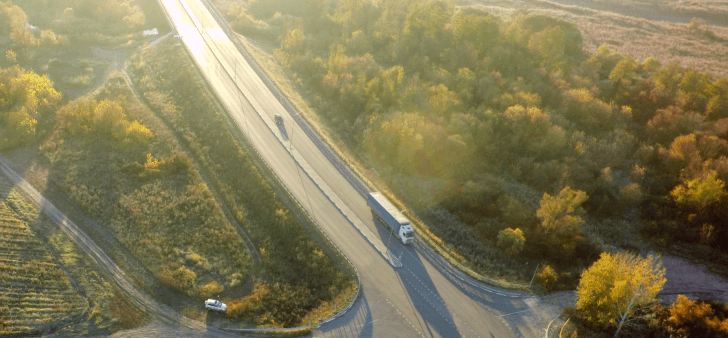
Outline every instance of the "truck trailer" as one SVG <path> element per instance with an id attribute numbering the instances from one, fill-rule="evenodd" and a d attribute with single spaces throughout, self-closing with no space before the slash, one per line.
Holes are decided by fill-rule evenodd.
<path id="1" fill-rule="evenodd" d="M 369 206 L 375 219 L 380 221 L 385 226 L 389 228 L 403 244 L 411 244 L 414 238 L 414 232 L 409 221 L 394 205 L 378 192 L 373 192 L 368 195 L 367 200 Z"/>

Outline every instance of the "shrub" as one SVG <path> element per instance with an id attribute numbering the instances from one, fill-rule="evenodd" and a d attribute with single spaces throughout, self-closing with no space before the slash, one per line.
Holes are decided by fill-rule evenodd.
<path id="1" fill-rule="evenodd" d="M 508 228 L 499 232 L 497 242 L 498 247 L 506 251 L 507 254 L 514 256 L 520 253 L 523 249 L 526 240 L 521 229 L 518 228 L 514 229 Z"/>
<path id="2" fill-rule="evenodd" d="M 555 270 L 549 265 L 544 265 L 540 270 L 540 272 L 536 275 L 535 282 L 540 285 L 541 285 L 548 290 L 552 290 L 556 283 L 558 279 L 558 276 Z"/>
<path id="3" fill-rule="evenodd" d="M 202 286 L 199 289 L 199 293 L 200 297 L 207 298 L 214 297 L 212 296 L 219 295 L 224 290 L 222 286 L 216 281 L 212 281 Z"/>
<path id="4" fill-rule="evenodd" d="M 728 336 L 728 304 L 721 304 L 713 302 L 708 302 L 691 300 L 683 295 L 679 295 L 675 302 L 669 308 L 669 312 L 670 316 L 667 321 L 667 325 L 673 330 L 674 337 L 724 337 Z"/>

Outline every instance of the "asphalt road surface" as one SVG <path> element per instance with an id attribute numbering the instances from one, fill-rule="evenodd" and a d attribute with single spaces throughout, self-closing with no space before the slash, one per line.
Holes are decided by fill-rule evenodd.
<path id="1" fill-rule="evenodd" d="M 362 295 L 353 308 L 343 316 L 316 329 L 313 336 L 396 337 L 536 337 L 543 333 L 527 324 L 527 317 L 532 315 L 528 294 L 492 289 L 475 282 L 456 271 L 419 241 L 411 246 L 404 246 L 380 225 L 375 225 L 364 197 L 330 158 L 307 133 L 302 132 L 292 116 L 271 92 L 243 57 L 205 6 L 199 0 L 159 0 L 202 73 L 233 119 L 278 178 L 357 268 L 360 275 Z M 394 268 L 390 255 L 400 259 L 402 267 Z M 283 116 L 283 125 L 278 125 L 273 121 L 276 114 Z"/>

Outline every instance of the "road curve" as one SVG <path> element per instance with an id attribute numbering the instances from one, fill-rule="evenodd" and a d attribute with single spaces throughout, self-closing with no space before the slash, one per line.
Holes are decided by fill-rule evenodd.
<path id="1" fill-rule="evenodd" d="M 420 242 L 412 246 L 403 246 L 384 228 L 373 223 L 371 214 L 362 195 L 321 150 L 310 134 L 302 132 L 291 115 L 254 71 L 207 8 L 197 0 L 159 0 L 198 67 L 236 124 L 281 182 L 358 269 L 360 275 L 362 295 L 353 308 L 345 315 L 316 329 L 314 336 L 411 337 L 535 337 L 543 335 L 525 323 L 524 319 L 531 315 L 529 296 L 484 286 L 470 279 L 454 269 Z M 402 268 L 393 268 L 388 259 L 387 252 L 401 259 Z M 279 127 L 273 121 L 276 114 L 283 116 L 284 124 Z"/>

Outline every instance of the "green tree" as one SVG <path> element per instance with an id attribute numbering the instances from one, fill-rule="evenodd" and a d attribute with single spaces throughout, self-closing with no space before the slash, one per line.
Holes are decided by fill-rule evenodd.
<path id="1" fill-rule="evenodd" d="M 728 78 L 724 77 L 715 81 L 711 87 L 711 97 L 706 108 L 706 115 L 708 119 L 715 120 L 722 118 L 728 117 Z"/>
<path id="2" fill-rule="evenodd" d="M 565 42 L 565 34 L 560 26 L 553 26 L 553 27 L 545 29 L 539 32 L 534 33 L 530 38 L 528 42 L 528 48 L 537 53 L 542 57 L 542 65 L 550 69 L 563 69 L 566 64 L 566 61 L 564 56 Z"/>
<path id="3" fill-rule="evenodd" d="M 518 254 L 523 250 L 524 246 L 526 240 L 521 229 L 517 228 L 515 230 L 511 228 L 507 228 L 499 232 L 497 239 L 497 243 L 498 247 L 504 250 L 509 255 L 514 256 Z"/>
<path id="4" fill-rule="evenodd" d="M 482 56 L 487 49 L 493 48 L 500 36 L 500 27 L 499 20 L 491 15 L 483 12 L 472 12 L 460 9 L 453 18 L 451 24 L 455 38 L 458 43 L 470 43 Z"/>
<path id="5" fill-rule="evenodd" d="M 623 325 L 632 319 L 633 314 L 639 309 L 650 305 L 656 302 L 656 296 L 662 289 L 666 281 L 665 272 L 660 259 L 651 255 L 645 258 L 626 252 L 621 252 L 616 254 L 602 253 L 599 260 L 583 273 L 577 289 L 577 307 L 584 319 L 594 324 L 606 327 L 616 325 L 615 337 L 617 337 Z"/>
<path id="6" fill-rule="evenodd" d="M 405 54 L 400 57 L 413 59 L 417 57 L 437 57 L 443 48 L 443 44 L 450 41 L 446 38 L 444 27 L 452 16 L 454 5 L 453 1 L 439 0 L 431 0 L 426 2 L 416 2 L 409 7 L 409 11 L 406 17 L 402 35 L 404 44 L 401 46 L 405 48 Z"/>
<path id="7" fill-rule="evenodd" d="M 612 70 L 609 75 L 609 80 L 616 84 L 615 86 L 619 87 L 623 81 L 628 84 L 630 83 L 632 79 L 636 76 L 636 72 L 639 66 L 638 64 L 631 55 L 629 55 L 622 58 Z"/>

